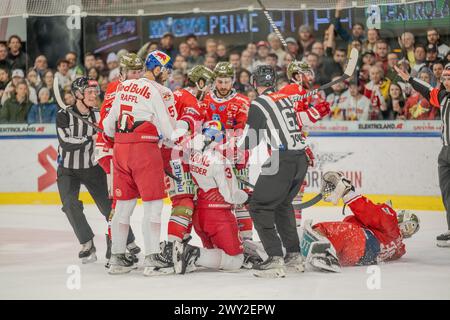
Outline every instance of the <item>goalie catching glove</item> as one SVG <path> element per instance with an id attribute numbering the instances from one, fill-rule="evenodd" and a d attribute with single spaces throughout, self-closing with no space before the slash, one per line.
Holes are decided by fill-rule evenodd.
<path id="1" fill-rule="evenodd" d="M 323 200 L 326 202 L 331 202 L 335 205 L 337 205 L 340 199 L 346 195 L 350 190 L 354 191 L 354 188 L 350 180 L 346 179 L 342 173 L 338 172 L 328 171 L 323 175 L 322 180 L 321 194 L 323 195 Z"/>

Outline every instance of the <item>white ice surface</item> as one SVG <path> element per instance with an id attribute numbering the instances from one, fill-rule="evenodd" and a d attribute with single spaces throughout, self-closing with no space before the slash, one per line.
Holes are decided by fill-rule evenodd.
<path id="1" fill-rule="evenodd" d="M 289 273 L 285 279 L 267 279 L 255 278 L 249 270 L 236 273 L 204 271 L 184 275 L 175 275 L 156 277 L 144 277 L 140 270 L 124 275 L 109 276 L 104 270 L 105 234 L 106 223 L 94 205 L 86 205 L 86 215 L 96 235 L 94 239 L 99 259 L 95 264 L 82 265 L 77 256 L 80 247 L 60 206 L 25 206 L 0 206 L 0 299 L 223 299 L 450 299 L 450 248 L 438 248 L 435 244 L 435 237 L 446 229 L 445 215 L 441 212 L 418 212 L 421 222 L 421 230 L 411 239 L 406 240 L 407 253 L 401 260 L 380 265 L 380 289 L 369 289 L 367 285 L 370 275 L 366 267 L 347 267 L 339 274 L 308 272 L 301 274 Z M 341 209 L 316 207 L 304 211 L 304 218 L 311 218 L 315 221 L 342 220 Z M 70 275 L 66 272 L 71 265 L 79 265 L 81 272 L 81 289 L 69 290 L 66 284 Z M 142 216 L 142 206 L 138 206 L 132 218 L 138 244 L 143 245 L 140 224 Z M 169 208 L 164 207 L 162 239 L 165 239 Z M 200 244 L 198 237 L 194 235 L 193 244 Z"/>

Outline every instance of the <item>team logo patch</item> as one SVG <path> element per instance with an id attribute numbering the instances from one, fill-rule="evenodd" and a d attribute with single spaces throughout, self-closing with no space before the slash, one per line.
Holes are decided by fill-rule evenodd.
<path id="1" fill-rule="evenodd" d="M 121 197 L 122 196 L 122 192 L 118 187 L 116 190 L 115 188 L 115 193 L 117 197 Z"/>
<path id="2" fill-rule="evenodd" d="M 169 62 L 170 58 L 170 56 L 160 51 L 156 51 L 155 53 L 154 51 L 154 55 L 159 62 L 164 66 L 165 65 Z"/>
<path id="3" fill-rule="evenodd" d="M 223 105 L 218 108 L 220 112 L 221 111 L 224 111 L 226 107 L 226 105 Z"/>
<path id="4" fill-rule="evenodd" d="M 211 103 L 210 105 L 210 109 L 214 111 L 216 110 L 216 106 L 215 105 Z"/>
<path id="5" fill-rule="evenodd" d="M 163 95 L 163 100 L 166 101 L 170 101 L 171 99 L 171 93 L 169 92 L 164 92 Z"/>
<path id="6" fill-rule="evenodd" d="M 220 121 L 220 115 L 218 114 L 213 114 L 212 119 L 212 120 L 219 121 Z"/>

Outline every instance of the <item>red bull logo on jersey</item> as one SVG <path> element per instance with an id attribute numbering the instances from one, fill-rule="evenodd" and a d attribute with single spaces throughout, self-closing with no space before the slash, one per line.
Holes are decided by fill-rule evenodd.
<path id="1" fill-rule="evenodd" d="M 150 91 L 148 86 L 139 87 L 139 85 L 135 83 L 131 83 L 131 84 L 124 86 L 120 89 L 124 92 L 133 93 L 143 96 L 145 99 L 149 99 L 151 95 Z"/>

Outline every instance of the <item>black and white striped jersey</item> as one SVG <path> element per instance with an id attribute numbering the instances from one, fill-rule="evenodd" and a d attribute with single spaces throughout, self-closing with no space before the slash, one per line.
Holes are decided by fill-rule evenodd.
<path id="1" fill-rule="evenodd" d="M 76 169 L 86 169 L 95 166 L 97 163 L 94 158 L 94 152 L 95 142 L 92 137 L 97 132 L 91 127 L 84 123 L 65 110 L 61 109 L 57 114 L 56 119 L 56 126 L 59 143 L 58 152 L 58 164 L 65 168 Z M 75 106 L 71 106 L 72 110 L 76 113 L 81 115 L 87 120 L 96 124 L 96 117 L 94 112 L 92 111 L 87 115 L 82 115 L 78 110 Z"/>
<path id="2" fill-rule="evenodd" d="M 441 88 L 434 88 L 429 84 L 417 78 L 410 77 L 409 81 L 413 88 L 421 94 L 425 98 L 429 101 L 431 105 L 435 107 L 439 107 L 441 112 L 442 126 L 442 140 L 444 146 L 449 146 L 450 140 L 450 92 L 447 92 L 445 88 L 441 84 Z"/>
<path id="3" fill-rule="evenodd" d="M 258 145 L 263 139 L 269 145 L 272 150 L 286 151 L 289 150 L 301 150 L 305 148 L 306 144 L 302 136 L 302 129 L 300 125 L 292 102 L 288 96 L 281 94 L 268 92 L 256 98 L 251 104 L 249 111 L 247 123 L 242 138 L 238 144 L 240 145 L 244 144 L 244 149 L 252 149 Z"/>

